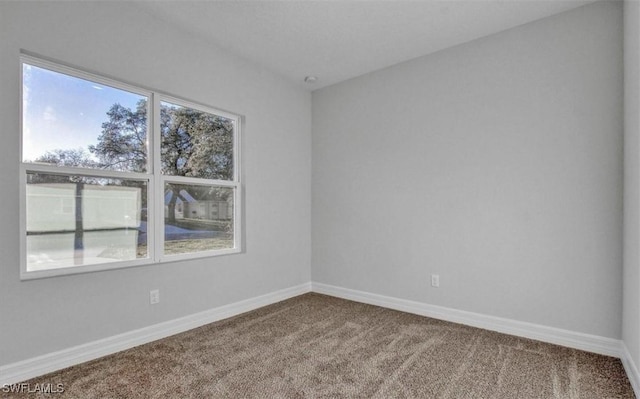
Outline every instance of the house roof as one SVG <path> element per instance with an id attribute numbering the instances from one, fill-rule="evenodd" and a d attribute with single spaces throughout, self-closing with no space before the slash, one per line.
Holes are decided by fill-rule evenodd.
<path id="1" fill-rule="evenodd" d="M 176 204 L 180 204 L 184 202 L 190 203 L 194 203 L 198 201 L 192 197 L 186 190 L 183 189 L 179 191 L 176 201 Z M 164 200 L 164 204 L 167 206 L 175 194 L 172 190 L 167 190 L 165 191 Z"/>

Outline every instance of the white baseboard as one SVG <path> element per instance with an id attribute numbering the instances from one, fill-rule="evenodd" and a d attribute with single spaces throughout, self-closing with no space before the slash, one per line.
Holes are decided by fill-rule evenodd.
<path id="1" fill-rule="evenodd" d="M 311 282 L 299 285 L 198 313 L 103 339 L 44 355 L 0 367 L 0 385 L 17 383 L 48 373 L 118 352 L 224 319 L 296 296 L 306 293 L 311 291 Z"/>
<path id="2" fill-rule="evenodd" d="M 498 332 L 536 340 L 609 356 L 620 358 L 636 396 L 640 399 L 640 375 L 639 370 L 623 341 L 530 323 L 432 305 L 420 302 L 402 299 L 320 283 L 312 282 L 312 291 L 349 300 L 406 312 L 467 325 Z"/>
<path id="3" fill-rule="evenodd" d="M 623 341 L 621 345 L 622 351 L 621 360 L 636 395 L 636 397 L 640 398 L 640 374 L 638 366 L 635 363 L 625 343 Z"/>
<path id="4" fill-rule="evenodd" d="M 341 298 L 439 319 L 503 333 L 527 338 L 614 357 L 621 357 L 621 341 L 613 339 L 535 324 L 454 309 L 360 291 L 319 283 L 312 282 L 312 291 Z"/>
<path id="5" fill-rule="evenodd" d="M 592 352 L 621 358 L 636 395 L 640 398 L 640 375 L 637 367 L 623 342 L 617 340 L 529 323 L 448 308 L 319 283 L 310 282 L 180 318 L 44 355 L 0 367 L 0 385 L 17 383 L 32 378 L 160 339 L 300 295 L 311 291 L 346 299 L 453 322 Z"/>

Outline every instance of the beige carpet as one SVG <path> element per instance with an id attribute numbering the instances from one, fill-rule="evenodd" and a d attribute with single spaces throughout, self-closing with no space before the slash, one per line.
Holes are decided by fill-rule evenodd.
<path id="1" fill-rule="evenodd" d="M 543 398 L 634 398 L 631 387 L 619 360 L 566 348 L 316 294 L 306 294 L 283 302 L 133 349 L 31 380 L 30 384 L 64 383 L 65 392 L 45 397 L 87 398 L 476 398 L 514 399 Z M 31 394 L 24 397 L 39 397 Z"/>

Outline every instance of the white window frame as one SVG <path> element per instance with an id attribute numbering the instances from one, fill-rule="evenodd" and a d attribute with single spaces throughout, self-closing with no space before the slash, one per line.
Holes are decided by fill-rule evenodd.
<path id="1" fill-rule="evenodd" d="M 157 101 L 154 102 L 154 132 L 160 132 L 160 106 L 162 101 L 183 107 L 189 108 L 223 117 L 232 120 L 234 124 L 233 155 L 234 153 L 233 180 L 223 180 L 196 178 L 180 176 L 167 175 L 156 173 L 156 186 L 159 187 L 158 192 L 163 191 L 166 183 L 176 182 L 188 184 L 225 187 L 234 189 L 233 217 L 234 221 L 234 248 L 205 251 L 183 254 L 174 254 L 168 255 L 164 254 L 164 234 L 159 234 L 156 243 L 157 247 L 155 253 L 160 254 L 160 261 L 171 261 L 209 256 L 230 254 L 239 252 L 241 247 L 240 236 L 237 230 L 241 213 L 238 205 L 240 198 L 239 194 L 241 189 L 239 167 L 239 148 L 238 131 L 240 123 L 240 118 L 233 114 L 168 95 L 161 94 L 156 97 Z M 154 159 L 153 169 L 161 171 L 161 160 L 159 156 Z M 158 209 L 164 209 L 164 197 L 157 196 L 156 200 Z M 164 223 L 164 212 L 157 212 L 156 222 Z M 153 153 L 160 154 L 161 140 L 156 140 L 157 146 Z"/>
<path id="2" fill-rule="evenodd" d="M 240 144 L 242 123 L 242 116 L 154 90 L 145 88 L 51 61 L 25 54 L 20 54 L 20 147 L 19 188 L 20 279 L 25 280 L 124 268 L 233 254 L 242 252 L 242 217 L 241 148 Z M 23 155 L 23 64 L 30 65 L 123 90 L 147 97 L 147 132 L 148 148 L 146 173 L 116 171 L 76 167 L 68 167 L 24 162 Z M 147 258 L 109 262 L 93 265 L 88 265 L 33 271 L 27 271 L 26 235 L 26 180 L 27 174 L 33 172 L 80 176 L 102 177 L 141 181 L 147 182 Z M 161 173 L 160 145 L 160 102 L 166 102 L 223 117 L 232 120 L 234 124 L 233 149 L 233 179 L 229 181 L 165 175 Z M 231 188 L 234 193 L 233 202 L 234 248 L 202 251 L 191 253 L 164 255 L 164 188 L 165 182 L 173 182 Z"/>

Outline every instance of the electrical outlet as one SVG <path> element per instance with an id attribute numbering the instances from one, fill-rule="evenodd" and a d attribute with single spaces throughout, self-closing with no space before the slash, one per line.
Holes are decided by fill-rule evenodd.
<path id="1" fill-rule="evenodd" d="M 150 304 L 156 304 L 160 302 L 160 294 L 159 289 L 154 289 L 149 292 Z"/>
<path id="2" fill-rule="evenodd" d="M 439 279 L 439 275 L 433 274 L 431 276 L 431 286 L 437 288 L 438 288 L 440 284 Z"/>

